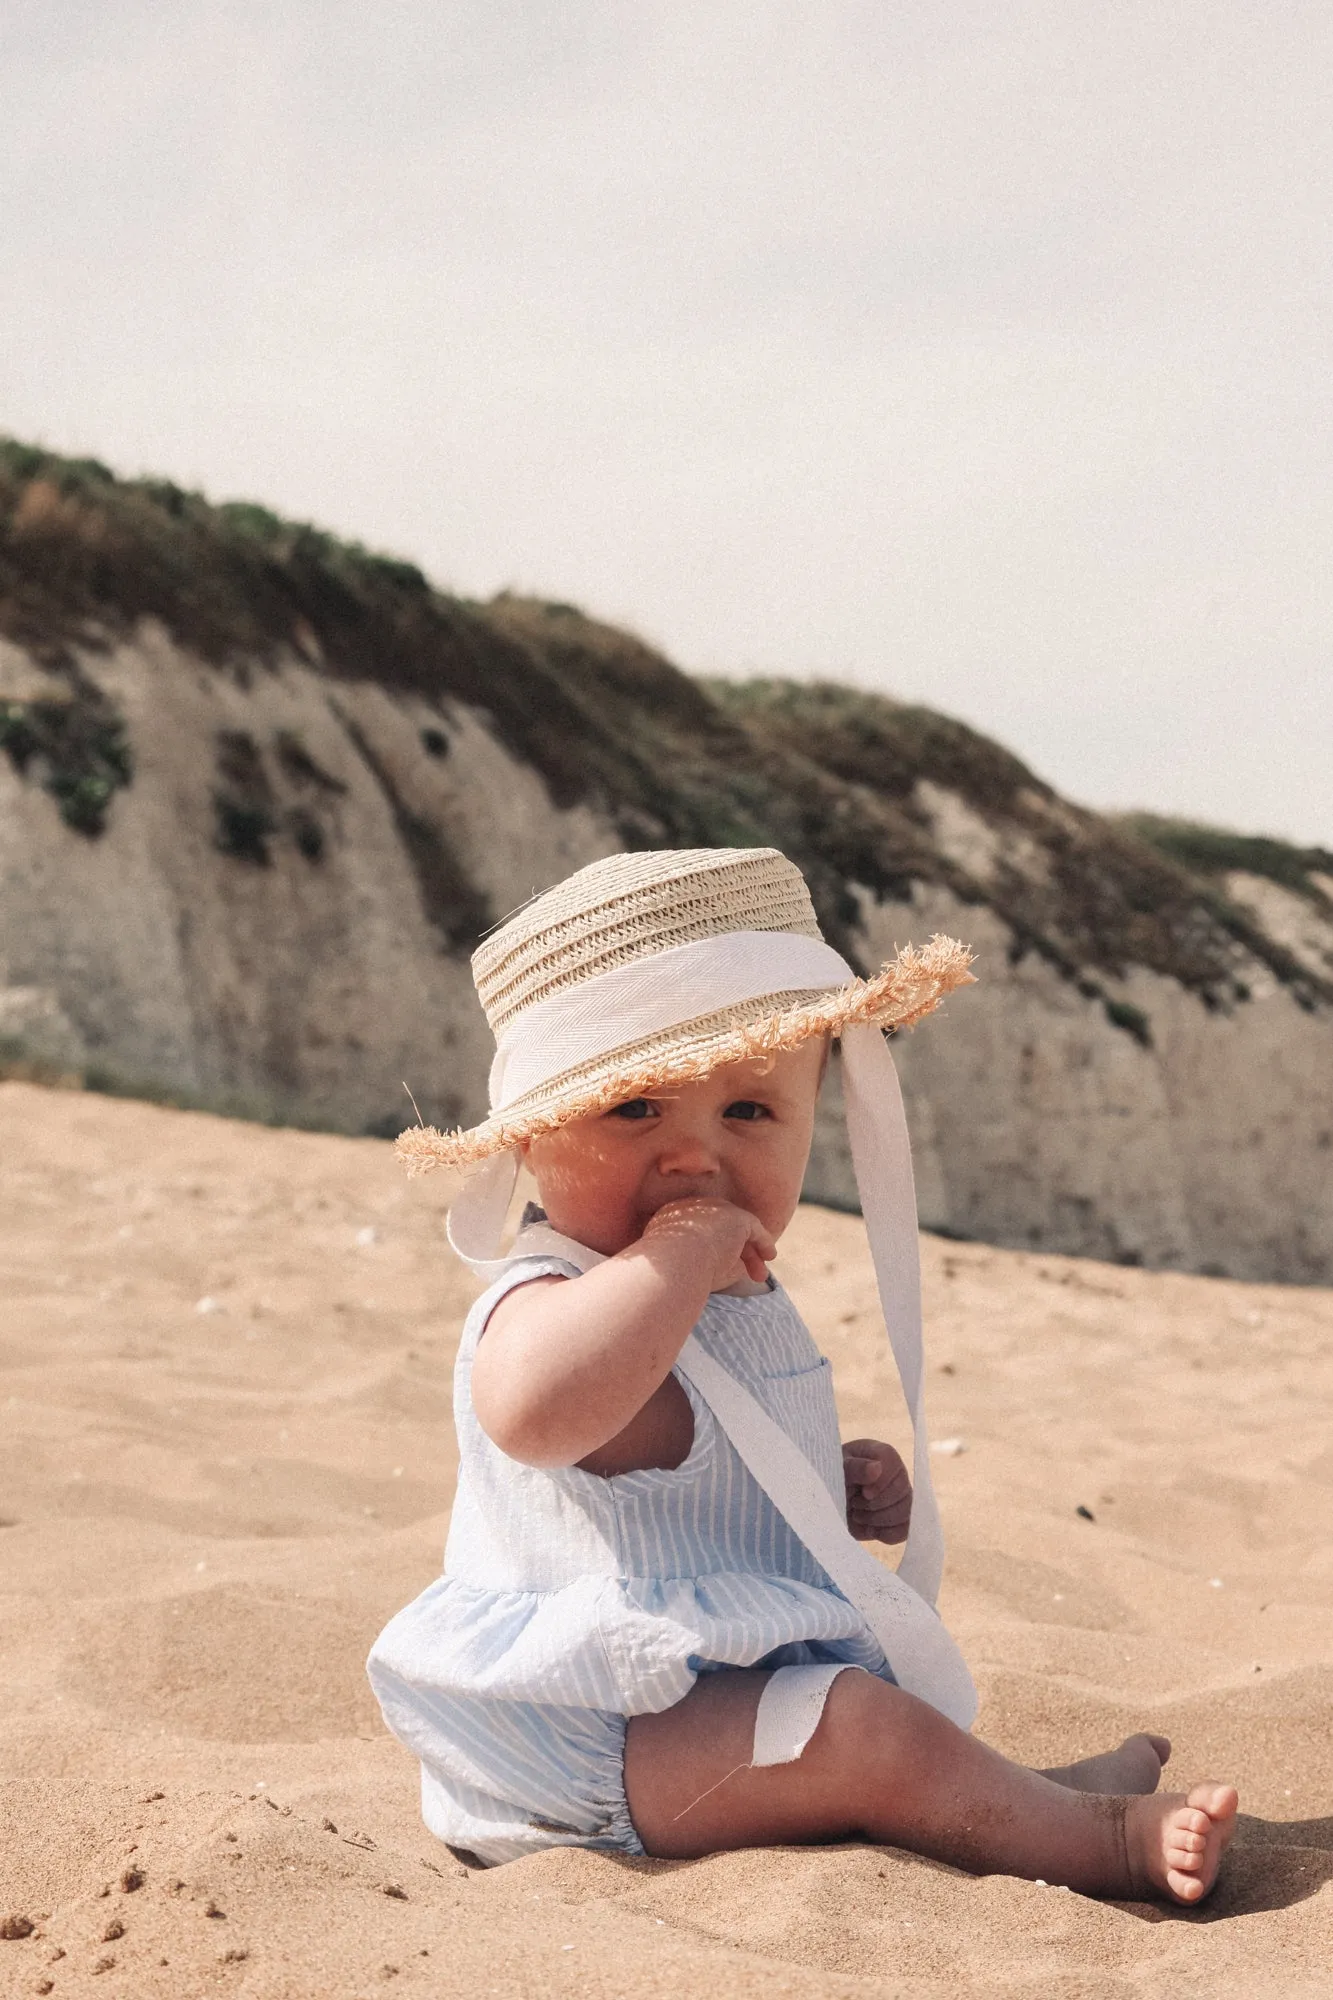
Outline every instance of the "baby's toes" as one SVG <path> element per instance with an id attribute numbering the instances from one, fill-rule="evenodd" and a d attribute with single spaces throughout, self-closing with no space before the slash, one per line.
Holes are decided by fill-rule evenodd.
<path id="1" fill-rule="evenodd" d="M 1232 1836 L 1238 1800 L 1234 1787 L 1206 1785 L 1193 1788 L 1184 1805 L 1173 1812 L 1162 1847 L 1168 1890 L 1181 1901 L 1188 1903 L 1200 1900 L 1214 1884 L 1222 1855 Z"/>
<path id="2" fill-rule="evenodd" d="M 1167 1841 L 1165 1858 L 1168 1866 L 1186 1870 L 1197 1867 L 1206 1851 L 1207 1841 L 1206 1828 L 1198 1828 L 1188 1825 L 1177 1825 L 1172 1827 Z"/>
<path id="3" fill-rule="evenodd" d="M 1171 1894 L 1181 1903 L 1189 1903 L 1201 1900 L 1209 1886 L 1197 1871 L 1188 1871 L 1168 1864 L 1165 1872 L 1167 1886 Z"/>
<path id="4" fill-rule="evenodd" d="M 1219 1855 L 1229 1845 L 1234 1834 L 1239 1800 L 1236 1790 L 1233 1786 L 1207 1783 L 1194 1787 L 1187 1796 L 1186 1813 L 1192 1819 L 1202 1821 L 1202 1831 L 1214 1837 Z"/>
<path id="5" fill-rule="evenodd" d="M 1132 1843 L 1129 1854 L 1135 1879 L 1149 1881 L 1184 1905 L 1198 1902 L 1210 1891 L 1216 1879 L 1221 1856 L 1233 1833 L 1238 1800 L 1234 1787 L 1208 1783 L 1193 1787 L 1187 1797 L 1127 1799 L 1125 1829 Z"/>

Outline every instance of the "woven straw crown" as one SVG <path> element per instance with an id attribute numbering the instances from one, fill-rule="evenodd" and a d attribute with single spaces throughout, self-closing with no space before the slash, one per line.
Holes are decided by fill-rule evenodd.
<path id="1" fill-rule="evenodd" d="M 783 933 L 820 941 L 821 933 L 805 881 L 796 866 L 774 849 L 702 849 L 619 854 L 594 862 L 525 906 L 479 947 L 472 960 L 476 988 L 497 1041 L 531 1010 L 600 976 L 679 947 L 742 933 Z M 908 1026 L 931 1011 L 948 992 L 971 981 L 968 952 L 953 940 L 937 936 L 923 951 L 909 947 L 871 979 L 768 992 L 628 1042 L 548 1078 L 471 1130 L 442 1135 L 431 1128 L 413 1128 L 399 1136 L 398 1151 L 412 1173 L 478 1162 L 576 1118 L 601 1112 L 626 1099 L 688 1082 L 723 1064 L 761 1057 L 853 1024 Z"/>
<path id="2" fill-rule="evenodd" d="M 821 934 L 805 881 L 795 866 L 774 849 L 718 850 L 703 849 L 618 854 L 590 864 L 518 912 L 475 952 L 472 963 L 475 985 L 496 1039 L 524 1009 L 612 968 L 682 944 L 744 930 L 794 933 L 819 938 Z"/>

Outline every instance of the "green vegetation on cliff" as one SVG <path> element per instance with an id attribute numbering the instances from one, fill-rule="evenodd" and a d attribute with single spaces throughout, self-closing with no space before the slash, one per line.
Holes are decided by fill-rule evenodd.
<path id="1" fill-rule="evenodd" d="M 1140 813 L 1125 816 L 1123 823 L 1142 840 L 1197 875 L 1216 882 L 1234 871 L 1257 875 L 1306 898 L 1326 912 L 1333 915 L 1333 852 L 1319 847 L 1305 848 L 1266 836 L 1248 835 L 1187 821 Z"/>
<path id="2" fill-rule="evenodd" d="M 333 682 L 369 680 L 437 706 L 461 701 L 482 712 L 511 753 L 538 770 L 558 806 L 585 801 L 605 810 L 629 845 L 777 844 L 804 868 L 829 937 L 854 956 L 859 897 L 910 901 L 914 883 L 937 884 L 996 911 L 1010 931 L 1015 959 L 1034 951 L 1106 1006 L 1109 1019 L 1142 1041 L 1151 1031 L 1141 1015 L 1098 985 L 1138 964 L 1173 977 L 1217 1007 L 1244 1001 L 1232 970 L 1238 943 L 1265 963 L 1309 1007 L 1333 998 L 1333 985 L 1315 978 L 1226 897 L 1221 877 L 1232 867 L 1254 869 L 1317 897 L 1330 856 L 1158 820 L 1113 820 L 1069 806 L 1004 749 L 952 718 L 848 687 L 763 680 L 741 683 L 695 681 L 637 640 L 565 606 L 506 596 L 481 604 L 435 592 L 418 569 L 248 503 L 215 504 L 162 480 L 120 480 L 101 464 L 0 440 L 0 633 L 44 665 L 61 698 L 0 702 L 0 745 L 17 771 L 48 786 L 73 830 L 95 838 L 119 788 L 133 781 L 132 743 L 96 680 L 95 659 L 146 619 L 157 619 L 181 645 L 243 684 L 296 658 Z M 465 946 L 490 916 L 452 861 L 441 834 L 391 799 L 429 905 L 449 945 Z M 281 828 L 261 779 L 230 742 L 217 804 L 219 845 L 241 864 L 265 865 Z M 938 838 L 922 781 L 956 795 L 996 838 L 993 866 L 964 865 Z M 288 828 L 309 863 L 319 862 L 318 827 Z"/>

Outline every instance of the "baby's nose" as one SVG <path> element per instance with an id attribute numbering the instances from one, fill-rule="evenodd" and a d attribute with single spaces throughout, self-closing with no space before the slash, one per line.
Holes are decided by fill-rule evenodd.
<path id="1" fill-rule="evenodd" d="M 665 1175 L 695 1177 L 715 1175 L 720 1170 L 716 1151 L 701 1139 L 684 1136 L 676 1139 L 664 1149 L 658 1160 L 659 1171 Z"/>

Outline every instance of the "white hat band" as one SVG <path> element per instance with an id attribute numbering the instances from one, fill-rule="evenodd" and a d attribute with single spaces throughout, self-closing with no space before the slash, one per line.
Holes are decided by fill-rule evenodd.
<path id="1" fill-rule="evenodd" d="M 498 1113 L 571 1070 L 671 1028 L 768 995 L 825 988 L 833 991 L 856 980 L 854 969 L 828 943 L 801 934 L 765 931 L 740 931 L 697 940 L 619 965 L 531 1005 L 512 1021 L 500 1037 L 489 1080 L 491 1112 Z"/>

